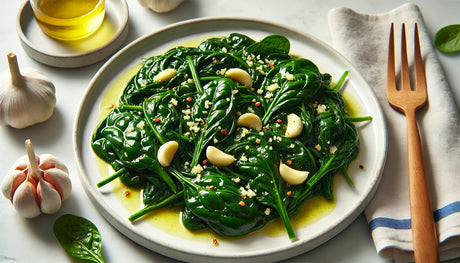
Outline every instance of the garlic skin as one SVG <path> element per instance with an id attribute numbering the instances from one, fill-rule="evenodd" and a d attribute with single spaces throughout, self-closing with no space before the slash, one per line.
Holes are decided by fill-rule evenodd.
<path id="1" fill-rule="evenodd" d="M 163 13 L 171 11 L 181 4 L 184 0 L 138 0 L 139 4 L 145 8 L 148 8 L 158 13 Z"/>
<path id="2" fill-rule="evenodd" d="M 52 116 L 56 103 L 55 88 L 52 82 L 36 70 L 24 68 L 21 73 L 19 69 L 16 54 L 10 53 L 8 55 L 9 71 L 2 72 L 0 76 L 0 124 L 7 125 L 20 129 L 48 120 Z"/>
<path id="3" fill-rule="evenodd" d="M 28 218 L 32 218 L 44 213 L 49 214 L 56 213 L 60 208 L 63 200 L 67 199 L 70 195 L 72 187 L 66 166 L 55 157 L 53 155 L 47 154 L 36 156 L 34 152 L 32 143 L 28 140 L 25 141 L 27 155 L 21 157 L 15 162 L 3 180 L 2 188 L 2 192 L 5 197 L 10 200 L 17 211 L 22 216 Z"/>

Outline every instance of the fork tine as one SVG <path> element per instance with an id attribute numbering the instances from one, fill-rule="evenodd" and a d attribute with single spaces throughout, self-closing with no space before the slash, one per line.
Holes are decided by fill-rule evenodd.
<path id="1" fill-rule="evenodd" d="M 414 59 L 415 81 L 415 88 L 420 91 L 418 92 L 424 92 L 426 95 L 426 78 L 423 63 L 421 52 L 419 35 L 417 22 L 416 24 L 415 22 L 414 39 Z"/>
<path id="2" fill-rule="evenodd" d="M 389 43 L 388 66 L 387 71 L 387 94 L 391 89 L 396 90 L 395 69 L 395 64 L 394 43 L 394 25 L 392 22 L 390 30 Z"/>
<path id="3" fill-rule="evenodd" d="M 405 25 L 403 22 L 402 26 L 401 41 L 401 90 L 411 90 L 409 73 L 408 58 L 407 54 L 406 35 Z"/>

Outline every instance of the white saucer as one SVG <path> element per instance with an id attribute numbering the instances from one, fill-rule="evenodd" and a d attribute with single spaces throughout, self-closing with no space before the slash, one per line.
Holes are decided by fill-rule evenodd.
<path id="1" fill-rule="evenodd" d="M 25 0 L 20 9 L 17 18 L 17 31 L 23 47 L 28 55 L 39 62 L 52 66 L 63 68 L 73 68 L 85 66 L 95 63 L 111 55 L 116 52 L 126 38 L 128 31 L 128 18 L 129 16 L 128 7 L 125 0 L 106 0 L 105 7 L 106 13 L 104 21 L 99 29 L 94 33 L 88 37 L 80 40 L 70 41 L 62 41 L 51 38 L 42 32 L 35 20 L 32 9 L 28 0 Z"/>

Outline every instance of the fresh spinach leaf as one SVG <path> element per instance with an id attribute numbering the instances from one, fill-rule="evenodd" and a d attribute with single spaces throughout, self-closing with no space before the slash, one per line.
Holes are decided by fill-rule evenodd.
<path id="1" fill-rule="evenodd" d="M 435 35 L 434 40 L 434 44 L 436 48 L 440 51 L 444 53 L 453 53 L 459 51 L 460 51 L 460 24 L 455 24 L 453 25 L 449 25 L 440 29 Z"/>
<path id="2" fill-rule="evenodd" d="M 54 235 L 63 249 L 71 256 L 82 260 L 100 263 L 104 262 L 101 251 L 102 245 L 102 241 L 100 233 L 96 226 L 91 222 L 84 218 L 70 214 L 66 214 L 58 218 L 55 222 L 53 228 Z"/>

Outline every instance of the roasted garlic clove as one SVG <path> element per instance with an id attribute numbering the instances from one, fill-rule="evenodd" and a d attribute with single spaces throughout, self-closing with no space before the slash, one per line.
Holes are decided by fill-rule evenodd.
<path id="1" fill-rule="evenodd" d="M 248 87 L 252 87 L 252 78 L 249 73 L 239 68 L 232 68 L 228 70 L 227 70 L 225 74 L 226 77 L 231 79 L 243 85 Z"/>
<path id="2" fill-rule="evenodd" d="M 280 175 L 283 180 L 287 183 L 291 185 L 298 185 L 303 183 L 308 178 L 309 172 L 307 171 L 302 171 L 294 169 L 285 164 L 280 161 L 279 172 Z"/>
<path id="3" fill-rule="evenodd" d="M 175 69 L 169 68 L 158 73 L 153 79 L 154 82 L 163 82 L 167 81 L 171 79 L 175 76 L 176 76 L 177 72 Z"/>
<path id="4" fill-rule="evenodd" d="M 228 166 L 232 164 L 235 160 L 234 156 L 228 154 L 213 146 L 208 146 L 206 150 L 206 156 L 208 161 L 217 166 Z"/>
<path id="5" fill-rule="evenodd" d="M 168 167 L 171 163 L 179 146 L 179 144 L 175 141 L 169 141 L 160 146 L 160 147 L 158 151 L 157 156 L 159 163 L 164 167 Z"/>
<path id="6" fill-rule="evenodd" d="M 263 125 L 261 120 L 259 116 L 253 113 L 244 113 L 239 117 L 237 121 L 237 125 L 246 127 L 257 130 L 257 131 L 261 131 Z"/>
<path id="7" fill-rule="evenodd" d="M 285 134 L 284 136 L 287 138 L 294 138 L 300 135 L 302 131 L 303 127 L 303 124 L 300 118 L 300 117 L 293 113 L 292 113 L 287 116 L 287 124 Z"/>

